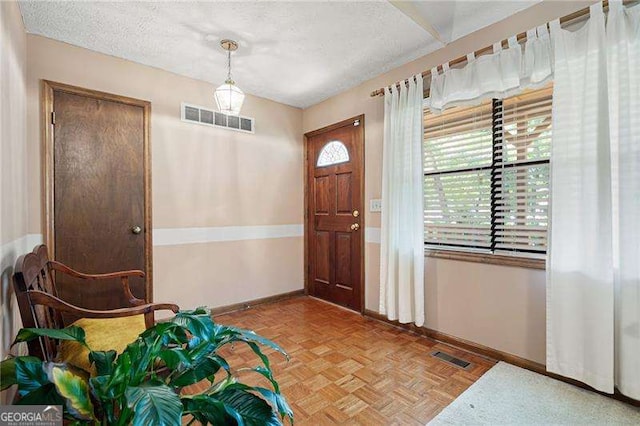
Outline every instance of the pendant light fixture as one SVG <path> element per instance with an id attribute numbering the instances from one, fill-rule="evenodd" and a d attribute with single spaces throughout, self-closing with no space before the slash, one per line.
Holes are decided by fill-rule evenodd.
<path id="1" fill-rule="evenodd" d="M 237 86 L 235 84 L 231 77 L 231 52 L 238 50 L 238 45 L 236 41 L 225 39 L 220 42 L 222 48 L 227 51 L 228 59 L 228 74 L 225 83 L 218 87 L 215 91 L 214 95 L 218 109 L 225 114 L 237 116 L 240 112 L 245 96 L 242 90 Z"/>

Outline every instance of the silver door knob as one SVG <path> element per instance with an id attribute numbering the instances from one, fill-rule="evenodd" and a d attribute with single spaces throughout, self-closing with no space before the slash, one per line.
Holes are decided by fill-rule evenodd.
<path id="1" fill-rule="evenodd" d="M 131 228 L 131 232 L 136 235 L 141 233 L 142 229 L 142 228 L 138 226 L 135 226 Z"/>

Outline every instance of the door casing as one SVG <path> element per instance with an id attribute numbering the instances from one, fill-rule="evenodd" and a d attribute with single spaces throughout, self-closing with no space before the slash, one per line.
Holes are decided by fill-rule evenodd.
<path id="1" fill-rule="evenodd" d="M 364 213 L 366 201 L 364 196 L 365 192 L 365 115 L 362 114 L 339 122 L 304 134 L 304 241 L 304 291 L 307 296 L 310 292 L 310 260 L 309 249 L 311 234 L 313 230 L 313 216 L 309 214 L 309 167 L 315 167 L 315 159 L 309 158 L 309 139 L 314 136 L 336 129 L 346 126 L 353 126 L 354 121 L 359 120 L 360 140 L 362 152 L 360 168 L 360 190 L 362 195 L 363 205 L 363 213 L 360 220 L 362 224 L 359 236 L 362 249 L 359 261 L 360 265 L 360 283 L 359 281 L 361 299 L 360 304 L 361 308 L 360 313 L 364 315 L 365 311 L 365 267 L 364 263 L 365 243 L 365 215 Z"/>
<path id="2" fill-rule="evenodd" d="M 58 91 L 140 107 L 143 109 L 143 166 L 145 247 L 144 251 L 145 267 L 145 295 L 147 303 L 151 303 L 153 299 L 152 229 L 151 180 L 150 122 L 151 102 L 88 89 L 42 79 L 42 99 L 41 103 L 42 121 L 42 137 L 43 203 L 44 210 L 43 218 L 44 240 L 48 248 L 50 259 L 55 259 L 54 180 L 54 127 L 52 121 L 52 114 L 54 110 L 54 91 Z M 112 271 L 99 271 L 103 272 L 114 272 Z"/>

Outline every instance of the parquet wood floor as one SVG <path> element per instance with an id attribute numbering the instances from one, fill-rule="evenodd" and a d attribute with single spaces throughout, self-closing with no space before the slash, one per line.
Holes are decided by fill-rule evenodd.
<path id="1" fill-rule="evenodd" d="M 296 425 L 327 425 L 338 424 L 361 425 L 424 425 L 494 365 L 492 361 L 346 310 L 309 297 L 300 297 L 215 317 L 216 322 L 250 329 L 278 343 L 290 354 L 289 362 L 278 354 L 270 354 L 275 377 L 294 412 Z M 258 360 L 249 348 L 237 346 L 223 353 L 233 368 L 259 365 Z M 431 352 L 439 349 L 472 362 L 474 367 L 467 371 L 450 365 L 430 356 Z M 240 373 L 243 381 L 250 384 L 266 384 L 263 378 L 254 373 Z M 187 391 L 198 391 L 198 384 Z"/>

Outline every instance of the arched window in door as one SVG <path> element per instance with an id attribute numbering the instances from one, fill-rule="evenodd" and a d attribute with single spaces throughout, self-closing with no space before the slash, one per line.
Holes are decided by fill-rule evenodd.
<path id="1" fill-rule="evenodd" d="M 321 151 L 318 157 L 317 166 L 318 167 L 328 166 L 343 163 L 348 162 L 350 158 L 346 146 L 342 142 L 338 141 L 331 141 L 324 146 Z"/>

